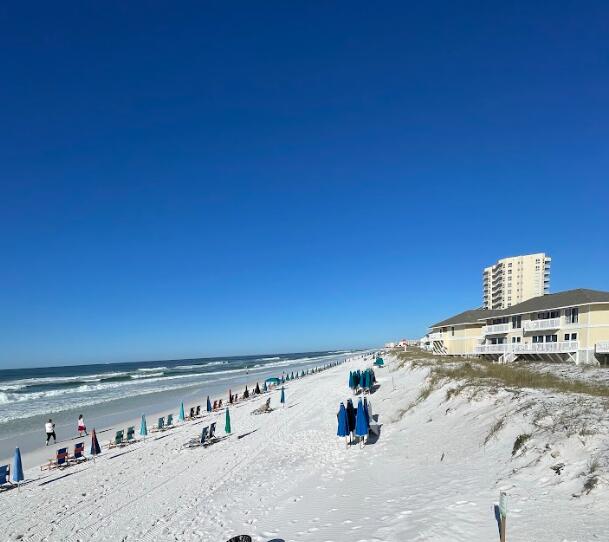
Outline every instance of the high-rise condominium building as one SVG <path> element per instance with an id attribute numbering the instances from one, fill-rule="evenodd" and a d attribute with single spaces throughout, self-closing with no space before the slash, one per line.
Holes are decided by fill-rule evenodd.
<path id="1" fill-rule="evenodd" d="M 549 293 L 550 269 L 551 258 L 544 253 L 517 256 L 501 259 L 494 265 L 483 269 L 483 304 L 485 309 L 505 309 L 534 297 L 540 296 Z"/>

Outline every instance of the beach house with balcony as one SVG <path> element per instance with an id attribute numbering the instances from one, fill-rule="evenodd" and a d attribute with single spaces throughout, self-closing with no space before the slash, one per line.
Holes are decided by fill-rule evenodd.
<path id="1" fill-rule="evenodd" d="M 453 355 L 476 355 L 503 362 L 526 360 L 571 361 L 578 364 L 591 363 L 609 364 L 609 292 L 585 289 L 577 289 L 535 297 L 502 310 L 481 310 L 467 311 L 432 326 L 427 336 L 432 350 L 438 354 Z"/>

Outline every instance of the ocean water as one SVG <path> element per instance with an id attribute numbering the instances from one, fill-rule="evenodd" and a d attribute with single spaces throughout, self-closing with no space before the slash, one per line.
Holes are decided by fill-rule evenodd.
<path id="1" fill-rule="evenodd" d="M 0 433 L 5 424 L 19 420 L 25 423 L 25 419 L 43 416 L 55 416 L 65 411 L 71 411 L 133 397 L 180 389 L 208 387 L 218 388 L 221 383 L 254 381 L 270 372 L 280 377 L 284 371 L 293 370 L 297 367 L 321 365 L 332 360 L 343 359 L 349 351 L 335 351 L 255 356 L 192 359 L 157 362 L 114 363 L 41 368 L 0 370 Z"/>

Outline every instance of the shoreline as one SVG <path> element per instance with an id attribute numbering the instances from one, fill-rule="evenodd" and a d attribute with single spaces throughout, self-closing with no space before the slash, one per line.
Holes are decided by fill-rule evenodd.
<path id="1" fill-rule="evenodd" d="M 129 397 L 125 397 L 72 411 L 63 411 L 49 416 L 56 422 L 57 443 L 45 444 L 46 436 L 43 429 L 47 417 L 37 416 L 39 429 L 30 429 L 17 434 L 10 434 L 0 437 L 0 464 L 12 464 L 15 447 L 20 446 L 24 470 L 46 463 L 55 453 L 57 449 L 67 446 L 71 454 L 75 443 L 84 441 L 87 455 L 89 451 L 91 430 L 96 429 L 101 447 L 106 447 L 116 430 L 134 426 L 138 438 L 142 414 L 145 414 L 149 430 L 161 416 L 174 415 L 174 424 L 177 423 L 180 402 L 184 401 L 185 414 L 188 415 L 190 406 L 202 405 L 202 414 L 206 412 L 206 396 L 210 396 L 211 401 L 222 398 L 224 406 L 228 398 L 228 390 L 232 387 L 233 393 L 237 392 L 241 397 L 246 385 L 245 378 L 252 379 L 253 375 L 237 374 L 232 378 L 227 378 L 219 382 L 170 390 L 161 391 Z M 251 393 L 257 382 L 262 384 L 266 378 L 281 375 L 281 371 L 294 372 L 322 366 L 337 359 L 349 357 L 339 353 L 334 359 L 312 361 L 284 367 L 278 372 L 276 367 L 258 371 L 255 376 L 256 380 L 248 380 L 247 385 Z M 76 432 L 76 420 L 79 412 L 83 412 L 89 436 L 79 437 Z M 65 420 L 73 417 L 73 422 Z"/>

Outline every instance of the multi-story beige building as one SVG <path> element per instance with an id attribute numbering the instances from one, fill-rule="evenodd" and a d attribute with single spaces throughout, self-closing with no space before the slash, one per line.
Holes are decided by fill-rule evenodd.
<path id="1" fill-rule="evenodd" d="M 504 362 L 519 360 L 551 360 L 572 361 L 576 363 L 609 364 L 609 292 L 584 289 L 577 289 L 536 297 L 502 310 L 473 310 L 465 312 L 433 325 L 425 339 L 430 348 L 438 354 L 453 355 L 481 356 Z"/>
<path id="2" fill-rule="evenodd" d="M 485 309 L 499 310 L 507 308 L 532 298 L 549 293 L 550 269 L 551 258 L 542 253 L 518 256 L 501 259 L 495 264 L 483 270 L 483 305 Z"/>

